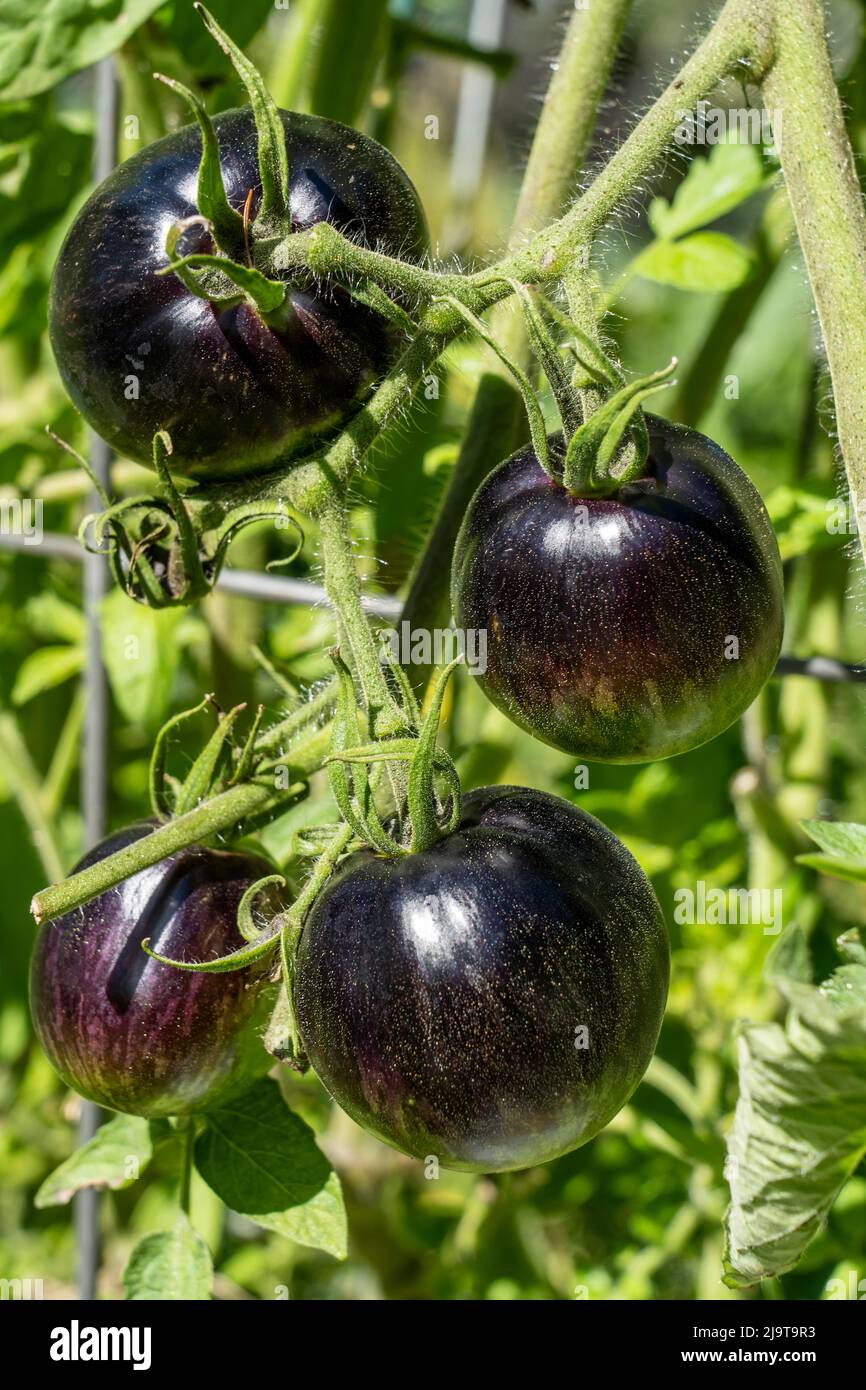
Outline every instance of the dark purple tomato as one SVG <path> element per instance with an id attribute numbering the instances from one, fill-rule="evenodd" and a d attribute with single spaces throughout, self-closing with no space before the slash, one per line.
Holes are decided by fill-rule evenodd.
<path id="1" fill-rule="evenodd" d="M 478 682 L 494 704 L 535 737 L 576 756 L 622 763 L 659 759 L 695 748 L 726 729 L 752 702 L 774 669 L 783 636 L 783 583 L 778 545 L 761 498 L 745 474 L 719 446 L 698 432 L 647 415 L 651 447 L 645 476 L 608 496 L 578 497 L 548 477 L 530 447 L 505 460 L 480 486 L 468 510 L 455 548 L 452 578 L 453 611 L 458 628 L 487 630 L 487 667 Z"/>
<path id="2" fill-rule="evenodd" d="M 347 859 L 316 903 L 303 931 L 297 964 L 296 1007 L 302 1039 L 312 1064 L 335 1100 L 366 1130 L 419 1160 L 435 1156 L 444 1167 L 480 1171 L 515 1170 L 548 1161 L 590 1140 L 625 1105 L 651 1060 L 665 1007 L 669 973 L 669 945 L 663 917 L 646 875 L 620 841 L 596 819 L 557 797 L 516 787 L 492 787 L 467 794 L 458 831 L 423 852 L 391 860 L 364 850 Z"/>
<path id="3" fill-rule="evenodd" d="M 173 468 L 192 477 L 236 476 L 281 461 L 345 419 L 398 352 L 401 339 L 383 319 L 332 284 L 290 290 L 294 313 L 285 332 L 274 332 L 247 303 L 221 312 L 186 288 L 175 275 L 158 276 L 167 263 L 166 236 L 175 221 L 195 215 L 201 138 L 198 126 L 189 126 L 151 145 L 119 167 L 92 195 L 67 234 L 54 272 L 50 303 L 50 338 L 65 387 L 87 421 L 117 451 L 149 464 L 154 432 L 165 428 L 173 438 Z M 427 250 L 426 223 L 414 186 L 388 151 L 365 135 L 325 118 L 282 112 L 289 161 L 292 231 L 302 231 L 321 221 L 392 255 L 416 259 Z M 260 200 L 257 135 L 249 107 L 215 117 L 228 201 L 240 212 L 253 189 L 253 216 Z M 215 250 L 203 228 L 193 228 L 182 235 L 177 254 Z"/>
<path id="4" fill-rule="evenodd" d="M 267 1069 L 272 1063 L 260 1040 L 273 1004 L 273 988 L 258 965 L 233 973 L 207 974 L 182 971 L 149 958 L 140 943 L 150 937 L 151 949 L 174 959 L 199 961 L 224 955 L 244 945 L 235 920 L 241 895 L 253 880 L 273 872 L 273 867 L 253 856 L 192 847 L 132 876 L 122 884 L 39 930 L 31 966 L 31 1011 L 38 1036 L 53 1066 L 68 1085 L 107 1108 L 151 1117 L 183 1114 L 210 1106 Z M 152 825 L 144 822 L 116 833 L 91 850 L 78 867 L 86 867 L 148 833 Z"/>

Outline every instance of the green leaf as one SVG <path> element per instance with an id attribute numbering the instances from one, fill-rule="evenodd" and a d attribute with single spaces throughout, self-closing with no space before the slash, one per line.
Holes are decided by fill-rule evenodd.
<path id="1" fill-rule="evenodd" d="M 118 49 L 160 6 L 165 0 L 124 0 L 123 4 L 96 3 L 92 0 L 44 0 L 40 3 L 24 0 L 0 0 L 0 101 L 14 101 L 45 92 L 71 74 L 95 63 Z"/>
<path id="2" fill-rule="evenodd" d="M 747 249 L 727 235 L 716 232 L 700 232 L 678 241 L 658 240 L 650 244 L 634 261 L 634 271 L 637 275 L 687 291 L 724 293 L 738 287 L 747 279 L 754 265 L 754 257 Z"/>
<path id="3" fill-rule="evenodd" d="M 0 191 L 0 263 L 5 263 L 22 242 L 37 240 L 67 214 L 70 203 L 89 178 L 91 165 L 92 139 L 89 133 L 63 121 L 47 119 L 36 111 L 30 111 L 27 131 L 18 140 L 0 145 L 0 165 L 3 175 Z"/>
<path id="4" fill-rule="evenodd" d="M 86 619 L 80 608 L 66 601 L 51 591 L 42 591 L 28 600 L 25 609 L 27 626 L 36 636 L 48 641 L 60 641 L 68 643 L 82 643 L 86 640 L 87 626 Z"/>
<path id="5" fill-rule="evenodd" d="M 133 1250 L 123 1276 L 126 1299 L 133 1301 L 209 1301 L 212 1295 L 213 1267 L 210 1251 L 205 1241 L 191 1226 L 187 1217 L 181 1213 L 173 1231 L 152 1234 L 143 1238 Z"/>
<path id="6" fill-rule="evenodd" d="M 857 823 L 822 820 L 807 820 L 802 822 L 802 827 L 812 840 L 828 854 L 845 858 L 861 860 L 866 867 L 866 826 Z"/>
<path id="7" fill-rule="evenodd" d="M 153 1137 L 150 1123 L 142 1117 L 119 1114 L 101 1126 L 93 1138 L 76 1151 L 48 1176 L 37 1191 L 34 1202 L 37 1209 L 67 1204 L 77 1192 L 87 1188 L 118 1190 L 134 1184 L 150 1161 L 153 1150 Z"/>
<path id="8" fill-rule="evenodd" d="M 731 142 L 713 146 L 707 158 L 696 157 L 691 160 L 688 172 L 670 203 L 662 198 L 653 199 L 648 211 L 650 225 L 657 238 L 670 239 L 682 236 L 723 216 L 758 191 L 770 180 L 757 145 Z"/>
<path id="9" fill-rule="evenodd" d="M 154 610 L 132 600 L 116 588 L 102 603 L 102 643 L 103 655 L 113 696 L 124 718 L 131 723 L 146 726 L 162 721 L 167 713 L 173 684 L 180 658 L 180 650 L 175 633 L 181 618 L 180 610 L 170 609 Z"/>
<path id="10" fill-rule="evenodd" d="M 84 664 L 84 652 L 82 647 L 65 645 L 42 647 L 24 659 L 18 670 L 11 696 L 14 705 L 21 706 L 36 696 L 59 685 L 80 674 Z"/>
<path id="11" fill-rule="evenodd" d="M 815 870 L 826 875 L 851 881 L 866 881 L 866 861 L 838 856 L 812 853 L 797 856 L 797 863 Z"/>
<path id="12" fill-rule="evenodd" d="M 264 1227 L 343 1259 L 346 1254 L 346 1216 L 339 1180 L 319 1148 L 309 1127 L 287 1108 L 277 1084 L 265 1078 L 236 1100 L 207 1113 L 207 1125 L 195 1145 L 195 1164 L 202 1177 L 227 1206 Z"/>
<path id="13" fill-rule="evenodd" d="M 725 1283 L 739 1288 L 792 1269 L 822 1225 L 839 1190 L 866 1154 L 866 966 L 859 964 L 842 965 L 821 988 L 795 979 L 775 979 L 790 1005 L 786 1022 L 742 1026 L 739 1038 L 740 1095 L 728 1144 L 727 1174 L 732 1197 L 726 1221 Z"/>

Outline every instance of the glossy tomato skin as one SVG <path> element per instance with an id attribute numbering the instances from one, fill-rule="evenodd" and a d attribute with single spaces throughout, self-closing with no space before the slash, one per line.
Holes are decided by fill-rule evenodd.
<path id="1" fill-rule="evenodd" d="M 149 958 L 140 946 L 147 937 L 158 953 L 182 960 L 203 960 L 223 955 L 245 944 L 236 926 L 236 910 L 242 894 L 252 881 L 274 870 L 259 858 L 194 846 L 140 872 L 113 889 L 39 930 L 31 964 L 31 1013 L 43 1048 L 63 1080 L 85 1097 L 111 1109 L 151 1117 L 187 1114 L 220 1101 L 273 1064 L 260 1041 L 273 1003 L 274 989 L 257 966 L 224 975 L 182 971 Z M 146 834 L 154 826 L 144 822 L 114 834 L 94 848 L 77 867 L 86 867 Z"/>
<path id="2" fill-rule="evenodd" d="M 659 759 L 695 748 L 723 731 L 749 706 L 774 669 L 781 645 L 784 619 L 781 561 L 773 530 L 760 496 L 744 473 L 722 449 L 700 433 L 648 415 L 651 448 L 646 477 L 607 497 L 577 498 L 546 475 L 530 447 L 520 451 L 497 468 L 480 487 L 468 509 L 455 549 L 452 579 L 453 610 L 458 627 L 487 631 L 487 670 L 477 678 L 488 697 L 518 725 L 551 745 L 580 757 L 625 763 Z"/>
<path id="3" fill-rule="evenodd" d="M 153 433 L 168 429 L 174 445 L 173 466 L 178 473 L 205 478 L 239 475 L 274 464 L 303 448 L 314 436 L 343 422 L 399 350 L 400 338 L 383 319 L 332 285 L 290 291 L 295 313 L 285 333 L 274 333 L 246 304 L 221 313 L 171 275 L 156 274 L 167 264 L 165 237 L 175 220 L 195 215 L 201 140 L 198 126 L 189 126 L 154 143 L 121 165 L 94 193 L 72 225 L 61 250 L 52 281 L 49 318 L 52 345 L 66 389 L 86 420 L 120 453 L 150 464 Z M 282 112 L 289 161 L 292 229 L 300 232 L 322 220 L 388 254 L 413 259 L 428 249 L 424 214 L 411 182 L 390 154 L 369 137 L 325 118 Z M 239 212 L 254 189 L 253 215 L 260 199 L 256 131 L 249 107 L 214 117 L 229 201 Z M 184 233 L 178 252 L 215 250 L 203 228 Z"/>
<path id="4" fill-rule="evenodd" d="M 384 1141 L 421 1160 L 434 1155 L 444 1167 L 482 1172 L 518 1169 L 548 1161 L 591 1139 L 629 1099 L 651 1059 L 663 1015 L 669 976 L 669 946 L 661 911 L 646 876 L 619 840 L 594 818 L 554 796 L 524 788 L 492 787 L 467 794 L 458 831 L 425 852 L 394 860 L 361 851 L 346 861 L 317 902 L 303 931 L 297 967 L 296 1004 L 301 1034 L 311 1062 L 333 1097 L 356 1121 Z"/>

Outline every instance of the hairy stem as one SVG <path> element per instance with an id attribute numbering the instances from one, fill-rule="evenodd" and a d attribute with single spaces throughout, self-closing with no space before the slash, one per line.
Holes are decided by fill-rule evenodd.
<path id="1" fill-rule="evenodd" d="M 372 732 L 379 737 L 405 728 L 405 718 L 391 693 L 380 659 L 379 651 L 361 602 L 361 583 L 354 557 L 352 540 L 344 503 L 333 495 L 328 504 L 318 511 L 317 518 L 321 533 L 325 588 L 336 614 L 341 641 L 351 654 L 369 713 Z"/>
<path id="2" fill-rule="evenodd" d="M 775 0 L 775 59 L 763 83 L 764 98 L 770 109 L 791 205 L 815 301 L 832 380 L 839 442 L 845 464 L 852 505 L 858 520 L 861 544 L 866 555 L 866 528 L 860 524 L 866 502 L 866 215 L 824 36 L 825 16 L 822 0 Z"/>
<path id="3" fill-rule="evenodd" d="M 606 86 L 632 0 L 610 0 L 572 13 L 534 138 L 521 187 L 509 241 L 512 251 L 563 211 L 580 175 Z M 509 456 L 526 435 L 520 397 L 498 359 L 481 378 L 462 447 L 435 522 L 413 575 L 404 612 L 412 627 L 433 629 L 447 619 L 451 555 L 463 517 L 476 488 L 498 462 Z M 494 314 L 490 328 L 512 358 L 523 368 L 528 364 L 529 349 L 522 317 L 512 305 L 504 305 Z M 430 669 L 422 666 L 413 673 L 413 682 L 420 691 L 429 679 Z"/>

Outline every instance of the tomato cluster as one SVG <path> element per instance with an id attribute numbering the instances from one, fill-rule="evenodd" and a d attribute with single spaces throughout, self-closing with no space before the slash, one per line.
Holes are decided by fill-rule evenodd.
<path id="1" fill-rule="evenodd" d="M 620 841 L 591 816 L 557 797 L 516 787 L 493 787 L 466 795 L 458 828 L 418 853 L 389 857 L 362 849 L 336 870 L 306 920 L 295 965 L 297 1023 L 309 1059 L 336 1101 L 369 1131 L 416 1158 L 470 1170 L 505 1170 L 547 1161 L 591 1139 L 627 1101 L 646 1070 L 658 1037 L 667 993 L 670 947 L 650 882 Z M 640 477 L 577 496 L 526 447 L 491 472 L 468 508 L 453 560 L 453 608 L 460 628 L 487 630 L 488 667 L 477 679 L 490 699 L 523 729 L 574 756 L 630 763 L 682 753 L 719 733 L 743 712 L 772 672 L 783 633 L 781 566 L 772 528 L 756 491 L 730 457 L 704 436 L 648 416 L 649 453 Z M 179 471 L 210 480 L 270 467 L 344 423 L 398 348 L 393 324 L 334 283 L 289 278 L 289 316 L 275 329 L 246 299 L 223 309 L 166 269 L 166 234 L 184 224 L 178 255 L 215 249 L 207 227 L 194 213 L 200 142 L 192 126 L 144 150 L 99 187 L 72 226 L 59 256 L 51 296 L 51 336 L 62 377 L 85 417 L 116 449 L 146 461 L 155 430 L 169 430 Z M 143 953 L 144 938 L 169 958 L 200 962 L 242 946 L 235 915 L 242 895 L 270 866 L 248 856 L 197 847 L 172 856 L 40 931 L 32 965 L 32 1013 L 47 1053 L 65 1080 L 102 1105 L 145 1115 L 181 1114 L 211 1105 L 269 1064 L 259 1038 L 274 990 L 258 966 L 222 975 L 181 972 Z M 291 172 L 291 233 L 324 221 L 392 256 L 420 257 L 427 245 L 423 212 L 409 180 L 389 154 L 363 135 L 323 119 L 281 113 Z M 248 110 L 216 118 L 226 193 L 254 219 L 260 188 L 255 125 Z M 90 853 L 89 865 L 147 832 L 145 824 L 116 834 Z"/>

